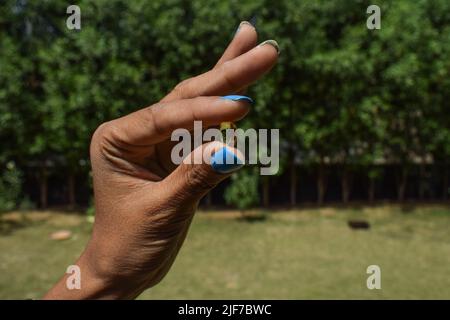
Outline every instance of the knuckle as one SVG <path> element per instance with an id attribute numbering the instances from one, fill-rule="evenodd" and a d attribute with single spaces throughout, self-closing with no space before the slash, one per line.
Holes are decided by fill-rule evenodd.
<path id="1" fill-rule="evenodd" d="M 164 135 L 165 131 L 160 125 L 158 119 L 158 114 L 163 110 L 164 106 L 164 104 L 159 103 L 154 105 L 148 109 L 148 121 L 154 129 L 157 135 L 161 136 Z"/>
<path id="2" fill-rule="evenodd" d="M 240 89 L 238 83 L 236 83 L 236 81 L 230 77 L 229 68 L 229 61 L 226 61 L 221 67 L 221 73 L 222 75 L 228 90 L 234 91 L 235 90 Z"/>
<path id="3" fill-rule="evenodd" d="M 119 137 L 118 129 L 116 125 L 115 125 L 113 121 L 109 121 L 102 124 L 96 129 L 92 137 L 91 142 L 91 152 L 102 152 L 110 150 L 115 145 L 115 141 L 118 141 Z"/>
<path id="4" fill-rule="evenodd" d="M 177 96 L 182 97 L 188 96 L 191 79 L 185 79 L 179 83 L 174 87 L 173 91 Z"/>
<path id="5" fill-rule="evenodd" d="M 194 167 L 190 170 L 186 170 L 185 175 L 185 179 L 187 188 L 189 193 L 203 194 L 207 192 L 215 187 L 217 183 L 213 180 L 211 178 L 208 172 L 197 165 L 193 165 Z"/>

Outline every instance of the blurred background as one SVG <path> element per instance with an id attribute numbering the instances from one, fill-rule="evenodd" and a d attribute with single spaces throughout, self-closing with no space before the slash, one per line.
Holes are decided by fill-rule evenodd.
<path id="1" fill-rule="evenodd" d="M 223 183 L 204 198 L 185 245 L 172 270 L 161 284 L 143 294 L 141 298 L 285 298 L 289 299 L 332 298 L 450 298 L 450 204 L 449 199 L 450 115 L 450 2 L 446 0 L 393 1 L 257 0 L 241 1 L 205 0 L 105 0 L 68 2 L 63 0 L 2 0 L 0 10 L 0 298 L 39 298 L 77 257 L 87 241 L 94 217 L 89 158 L 90 137 L 99 124 L 155 103 L 182 80 L 208 70 L 215 64 L 241 21 L 253 18 L 261 40 L 277 39 L 282 51 L 277 67 L 247 93 L 257 101 L 246 119 L 238 123 L 241 128 L 280 128 L 280 167 L 277 176 L 259 176 L 256 166 L 246 168 Z M 366 267 L 373 264 L 382 267 L 382 290 L 366 289 Z M 73 3 L 81 7 L 81 30 L 68 30 L 66 8 Z M 381 30 L 368 30 L 366 8 L 373 3 L 381 7 Z"/>

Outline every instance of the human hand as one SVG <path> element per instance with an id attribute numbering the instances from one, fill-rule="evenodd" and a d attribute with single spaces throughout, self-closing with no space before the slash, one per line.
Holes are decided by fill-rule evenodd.
<path id="1" fill-rule="evenodd" d="M 232 147 L 216 142 L 205 144 L 195 149 L 180 166 L 173 165 L 170 157 L 173 144 L 170 140 L 171 133 L 178 128 L 192 130 L 195 120 L 201 120 L 204 127 L 214 126 L 225 121 L 237 121 L 248 113 L 250 106 L 247 99 L 225 99 L 220 97 L 242 91 L 272 68 L 278 58 L 278 47 L 276 42 L 270 41 L 257 46 L 257 33 L 253 26 L 244 22 L 214 68 L 205 73 L 182 82 L 158 103 L 123 117 L 102 124 L 93 135 L 90 152 L 93 174 L 96 213 L 92 236 L 85 250 L 76 263 L 81 269 L 81 290 L 70 290 L 66 288 L 66 274 L 44 298 L 53 299 L 135 298 L 144 290 L 158 283 L 169 270 L 185 238 L 194 213 L 201 198 L 216 185 L 242 166 L 238 163 L 218 165 L 215 160 L 227 156 L 241 158 L 240 153 Z M 200 157 L 205 160 L 202 164 L 192 164 L 187 160 Z"/>

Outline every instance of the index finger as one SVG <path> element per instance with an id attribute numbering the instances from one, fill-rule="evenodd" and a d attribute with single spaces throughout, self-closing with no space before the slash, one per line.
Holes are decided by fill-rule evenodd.
<path id="1" fill-rule="evenodd" d="M 198 97 L 191 99 L 178 100 L 166 103 L 159 103 L 135 112 L 107 123 L 107 129 L 105 133 L 109 141 L 122 149 L 126 149 L 131 146 L 136 147 L 143 147 L 153 145 L 165 140 L 170 137 L 175 129 L 183 128 L 191 131 L 194 127 L 194 121 L 202 121 L 202 126 L 205 127 L 216 125 L 224 121 L 236 121 L 242 118 L 248 113 L 250 104 L 253 100 L 244 96 L 239 96 L 219 97 L 215 96 L 213 97 Z"/>

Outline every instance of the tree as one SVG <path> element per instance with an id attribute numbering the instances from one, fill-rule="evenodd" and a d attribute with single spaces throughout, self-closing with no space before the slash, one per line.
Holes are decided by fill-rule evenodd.
<path id="1" fill-rule="evenodd" d="M 259 200 L 258 183 L 258 173 L 256 168 L 248 168 L 251 170 L 243 170 L 235 174 L 231 178 L 231 184 L 226 190 L 224 197 L 227 203 L 228 204 L 236 206 L 240 210 L 242 215 L 245 216 L 245 211 L 249 209 L 253 206 L 257 204 Z"/>
<path id="2" fill-rule="evenodd" d="M 238 126 L 244 128 L 280 128 L 281 146 L 279 175 L 289 175 L 289 202 L 296 206 L 298 189 L 302 184 L 301 168 L 316 171 L 317 203 L 323 203 L 327 193 L 328 172 L 336 167 L 341 178 L 342 202 L 352 199 L 352 183 L 354 175 L 366 175 L 368 199 L 375 200 L 375 182 L 383 176 L 380 166 L 391 163 L 397 164 L 397 198 L 402 201 L 406 196 L 408 178 L 419 164 L 422 176 L 419 195 L 424 195 L 427 170 L 433 162 L 441 180 L 443 198 L 448 196 L 450 129 L 448 106 L 450 88 L 449 65 L 450 4 L 446 0 L 424 1 L 385 1 L 381 4 L 382 26 L 380 30 L 367 30 L 366 25 L 366 9 L 371 3 L 365 0 L 353 2 L 320 0 L 316 1 L 286 0 L 253 0 L 244 2 L 212 0 L 142 0 L 134 1 L 116 0 L 80 1 L 82 28 L 78 31 L 65 28 L 67 2 L 59 0 L 49 2 L 6 0 L 0 6 L 0 166 L 12 161 L 26 174 L 36 172 L 39 177 L 42 208 L 47 204 L 47 177 L 58 174 L 66 179 L 69 203 L 76 202 L 75 177 L 86 180 L 88 176 L 90 135 L 99 124 L 155 103 L 179 81 L 206 71 L 214 65 L 240 21 L 255 16 L 260 39 L 276 38 L 283 51 L 273 72 L 247 92 L 256 102 L 251 113 Z M 263 205 L 270 204 L 270 176 L 259 180 Z"/>

